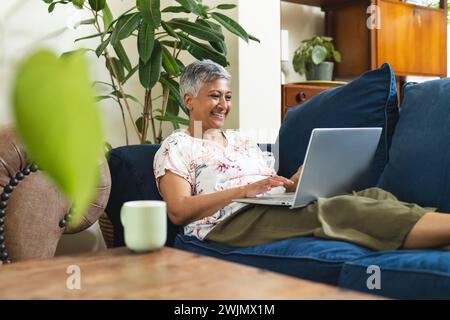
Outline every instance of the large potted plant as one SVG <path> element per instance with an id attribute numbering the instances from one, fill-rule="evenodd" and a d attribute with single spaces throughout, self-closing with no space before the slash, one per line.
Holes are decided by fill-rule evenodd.
<path id="1" fill-rule="evenodd" d="M 221 12 L 237 7 L 233 4 L 221 4 L 212 8 L 204 4 L 199 0 L 175 0 L 179 5 L 160 8 L 160 0 L 142 0 L 130 1 L 130 8 L 114 18 L 106 0 L 42 0 L 49 5 L 48 11 L 52 12 L 56 5 L 73 5 L 78 8 L 90 10 L 93 18 L 79 22 L 83 25 L 92 25 L 96 33 L 78 38 L 76 41 L 94 38 L 98 39 L 98 46 L 87 51 L 94 52 L 99 58 L 103 57 L 110 76 L 110 82 L 105 84 L 110 87 L 109 93 L 98 97 L 98 99 L 111 99 L 117 102 L 121 110 L 125 134 L 126 144 L 129 144 L 129 136 L 125 118 L 127 114 L 132 120 L 133 130 L 141 143 L 159 143 L 163 140 L 162 133 L 162 122 L 170 122 L 175 130 L 189 121 L 180 115 L 180 111 L 188 115 L 179 92 L 179 85 L 177 80 L 184 65 L 179 56 L 181 51 L 185 51 L 197 59 L 210 59 L 224 66 L 228 65 L 226 44 L 223 32 L 223 27 L 247 42 L 259 40 L 249 34 L 235 21 Z M 143 89 L 143 99 L 136 98 L 127 92 L 126 82 L 137 72 Z M 121 42 L 131 37 L 135 39 L 139 60 L 133 61 Z M 143 109 L 137 120 L 133 117 L 130 106 L 133 102 Z M 157 86 L 162 86 L 162 94 L 156 97 L 154 93 Z M 170 13 L 170 19 L 166 19 L 164 13 Z M 191 14 L 192 20 L 186 18 L 186 14 Z M 181 13 L 183 18 L 172 17 Z"/>
<path id="2" fill-rule="evenodd" d="M 306 80 L 323 80 L 332 81 L 334 62 L 341 62 L 341 55 L 334 47 L 331 37 L 320 36 L 316 36 L 310 39 L 303 40 L 301 44 L 294 54 L 293 63 L 294 70 L 301 75 L 306 74 Z"/>

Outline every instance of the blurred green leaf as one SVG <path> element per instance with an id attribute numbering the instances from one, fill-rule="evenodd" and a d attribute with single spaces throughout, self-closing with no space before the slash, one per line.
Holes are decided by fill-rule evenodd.
<path id="1" fill-rule="evenodd" d="M 223 36 L 222 28 L 220 25 L 210 21 L 201 19 L 197 19 L 196 23 L 212 29 L 217 33 Z M 224 40 L 222 41 L 209 41 L 210 45 L 216 50 L 221 53 L 225 55 L 227 55 L 227 48 Z"/>
<path id="2" fill-rule="evenodd" d="M 89 0 L 90 7 L 95 11 L 98 11 L 96 12 L 103 10 L 106 4 L 106 0 Z"/>
<path id="3" fill-rule="evenodd" d="M 207 13 L 206 12 L 203 7 L 202 7 L 194 0 L 175 0 L 179 3 L 187 10 L 199 16 L 206 18 Z"/>
<path id="4" fill-rule="evenodd" d="M 104 51 L 107 47 L 110 41 L 110 37 L 107 37 L 104 41 L 103 40 L 97 48 L 96 48 L 95 52 L 98 58 Z"/>
<path id="5" fill-rule="evenodd" d="M 150 60 L 146 64 L 141 59 L 139 62 L 139 78 L 141 83 L 143 87 L 149 90 L 153 88 L 158 81 L 160 77 L 161 68 L 162 64 L 162 52 L 160 43 L 156 40 L 155 42 L 153 50 Z"/>
<path id="6" fill-rule="evenodd" d="M 155 118 L 156 120 L 173 122 L 187 126 L 189 126 L 189 120 L 181 117 L 168 114 L 167 114 L 163 116 L 159 115 L 155 116 Z"/>
<path id="7" fill-rule="evenodd" d="M 116 78 L 119 82 L 124 83 L 125 75 L 124 67 L 120 60 L 115 57 L 112 57 L 111 60 L 114 67 L 114 70 L 113 70 L 109 59 L 106 59 L 106 66 L 112 76 Z M 116 75 L 117 73 L 117 77 Z"/>
<path id="8" fill-rule="evenodd" d="M 132 66 L 127 54 L 120 41 L 119 40 L 113 47 L 116 54 L 119 59 L 120 60 L 127 71 L 131 71 L 132 67 Z"/>
<path id="9" fill-rule="evenodd" d="M 167 48 L 163 47 L 162 48 L 162 64 L 165 70 L 171 75 L 176 77 L 180 74 L 180 70 L 178 65 L 175 59 L 172 55 L 168 50 Z"/>
<path id="10" fill-rule="evenodd" d="M 142 13 L 142 15 L 143 21 L 150 25 L 155 29 L 156 29 L 160 26 L 161 22 L 160 1 L 161 0 L 137 0 L 136 2 L 138 10 Z"/>
<path id="11" fill-rule="evenodd" d="M 249 40 L 250 40 L 260 43 L 260 40 L 254 36 L 250 34 L 248 34 L 249 38 Z"/>
<path id="12" fill-rule="evenodd" d="M 315 65 L 322 63 L 326 58 L 327 54 L 327 52 L 326 48 L 320 45 L 316 45 L 313 49 L 312 54 L 312 60 Z"/>
<path id="13" fill-rule="evenodd" d="M 136 125 L 138 129 L 139 133 L 141 133 L 142 135 L 143 131 L 144 121 L 142 116 L 138 118 L 135 122 Z"/>
<path id="14" fill-rule="evenodd" d="M 248 43 L 249 39 L 249 35 L 247 33 L 237 22 L 225 15 L 220 13 L 214 12 L 212 14 L 211 12 L 211 17 L 217 21 L 223 26 L 227 29 L 234 34 L 235 34 L 244 40 Z"/>
<path id="15" fill-rule="evenodd" d="M 155 37 L 155 32 L 152 26 L 149 25 L 145 23 L 142 23 L 139 28 L 138 33 L 138 51 L 140 59 L 141 60 L 146 64 L 149 60 L 151 56 L 153 50 Z"/>
<path id="16" fill-rule="evenodd" d="M 171 26 L 166 23 L 167 22 L 161 21 L 161 24 L 164 30 L 171 36 L 177 39 L 179 39 L 178 36 Z"/>
<path id="17" fill-rule="evenodd" d="M 77 8 L 82 9 L 84 4 L 85 0 L 72 0 L 72 4 Z"/>
<path id="18" fill-rule="evenodd" d="M 210 59 L 216 62 L 225 67 L 228 63 L 226 57 L 222 54 L 216 51 L 211 47 L 205 44 L 196 41 L 180 33 L 179 32 L 179 37 L 183 40 L 183 44 L 185 45 L 188 52 L 196 58 L 200 60 L 205 59 Z"/>
<path id="19" fill-rule="evenodd" d="M 76 42 L 82 40 L 89 39 L 101 36 L 105 33 L 96 33 L 98 34 L 94 34 L 79 38 L 75 39 L 74 42 Z"/>
<path id="20" fill-rule="evenodd" d="M 107 4 L 108 3 L 105 3 L 105 7 L 103 9 L 103 18 L 102 16 L 104 26 L 104 30 L 107 31 L 111 25 L 114 19 L 109 7 Z"/>
<path id="21" fill-rule="evenodd" d="M 179 85 L 175 80 L 168 78 L 166 74 L 165 76 L 161 77 L 159 81 L 160 81 L 161 85 L 169 90 L 170 93 L 169 98 L 169 102 L 171 99 L 175 101 L 185 114 L 188 114 L 188 111 L 184 104 L 183 99 L 180 95 L 179 89 Z"/>
<path id="22" fill-rule="evenodd" d="M 167 106 L 166 113 L 169 114 L 177 116 L 179 113 L 180 107 L 178 103 L 175 98 L 171 95 L 169 95 L 168 103 Z"/>
<path id="23" fill-rule="evenodd" d="M 129 14 L 123 16 L 119 18 L 113 31 L 111 37 L 111 43 L 113 46 L 119 41 L 126 38 L 131 35 L 131 33 L 137 29 L 141 20 L 141 16 L 140 13 L 135 13 Z"/>
<path id="24" fill-rule="evenodd" d="M 99 161 L 103 154 L 103 137 L 101 123 L 90 80 L 88 74 L 87 63 L 82 53 L 65 56 L 59 59 L 54 53 L 47 51 L 40 51 L 27 58 L 20 64 L 14 85 L 13 96 L 14 114 L 18 131 L 27 150 L 31 157 L 55 182 L 60 189 L 72 202 L 76 209 L 72 218 L 74 223 L 78 223 L 95 195 L 99 177 Z"/>
<path id="25" fill-rule="evenodd" d="M 161 11 L 161 12 L 168 13 L 178 13 L 182 12 L 186 13 L 190 13 L 191 12 L 183 7 L 177 6 L 169 6 Z"/>
<path id="26" fill-rule="evenodd" d="M 168 20 L 167 24 L 174 29 L 179 29 L 189 34 L 190 35 L 206 41 L 224 41 L 224 36 L 218 33 L 213 29 L 209 27 L 199 24 L 184 20 L 180 19 L 173 19 L 169 21 Z"/>
<path id="27" fill-rule="evenodd" d="M 227 10 L 236 8 L 238 6 L 234 4 L 221 4 L 217 6 L 217 9 L 223 10 Z"/>
<path id="28" fill-rule="evenodd" d="M 334 50 L 333 53 L 334 60 L 339 63 L 340 61 L 341 63 L 342 58 L 341 60 L 341 55 L 338 51 Z"/>

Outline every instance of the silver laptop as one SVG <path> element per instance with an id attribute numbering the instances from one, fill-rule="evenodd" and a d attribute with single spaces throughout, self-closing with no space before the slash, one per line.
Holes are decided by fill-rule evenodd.
<path id="1" fill-rule="evenodd" d="M 303 169 L 295 192 L 261 196 L 255 198 L 233 199 L 237 202 L 259 204 L 288 206 L 292 209 L 306 206 L 320 197 L 330 197 L 350 193 L 355 190 L 359 190 L 367 182 L 368 172 L 374 158 L 383 128 L 335 128 L 313 129 L 305 156 Z"/>

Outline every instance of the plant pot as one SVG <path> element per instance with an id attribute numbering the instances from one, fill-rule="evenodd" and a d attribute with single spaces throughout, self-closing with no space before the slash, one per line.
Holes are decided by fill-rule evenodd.
<path id="1" fill-rule="evenodd" d="M 306 64 L 306 79 L 309 80 L 319 80 L 332 81 L 334 64 L 335 63 L 326 61 L 324 62 L 323 62 L 318 65 L 312 63 L 310 64 Z"/>

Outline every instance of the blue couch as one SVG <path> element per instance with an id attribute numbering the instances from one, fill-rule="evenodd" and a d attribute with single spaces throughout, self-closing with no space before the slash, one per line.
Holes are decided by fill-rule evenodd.
<path id="1" fill-rule="evenodd" d="M 378 252 L 346 242 L 319 239 L 312 237 L 300 237 L 248 248 L 233 248 L 200 241 L 194 238 L 185 236 L 169 220 L 168 227 L 168 239 L 166 245 L 197 253 L 282 273 L 302 278 L 387 297 L 405 299 L 450 299 L 450 252 L 438 250 L 403 250 Z M 405 174 L 398 175 L 397 166 L 403 166 L 396 151 L 401 149 L 402 155 L 411 151 L 406 148 L 404 133 L 402 129 L 402 112 L 398 113 L 395 82 L 390 66 L 386 65 L 374 72 L 366 74 L 349 85 L 325 92 L 309 102 L 290 111 L 281 128 L 275 151 L 280 158 L 278 165 L 280 173 L 288 177 L 303 160 L 297 154 L 304 151 L 302 144 L 307 142 L 309 132 L 315 127 L 383 126 L 383 136 L 371 171 L 373 175 L 367 186 L 373 186 L 379 183 L 389 190 L 390 186 L 386 181 L 395 181 L 395 188 Z M 139 145 L 115 148 L 110 154 L 109 163 L 112 180 L 111 196 L 106 211 L 114 227 L 114 246 L 123 246 L 123 231 L 119 218 L 120 208 L 124 201 L 147 199 L 160 200 L 152 170 L 153 159 L 159 145 Z M 424 201 L 439 208 L 444 197 L 437 196 L 435 202 L 428 197 Z M 408 186 L 409 199 L 421 203 L 420 195 L 416 199 L 414 187 Z M 446 159 L 447 151 L 438 146 L 444 154 L 442 158 L 450 180 L 450 168 Z M 408 112 L 405 127 L 409 128 L 421 119 L 412 120 Z M 367 86 L 371 88 L 367 96 L 357 93 Z M 441 179 L 430 183 L 443 183 L 444 193 L 448 182 Z M 447 85 L 446 80 L 440 80 L 431 87 Z M 403 102 L 414 104 L 415 99 L 404 97 Z M 395 155 L 395 163 L 390 163 L 389 154 Z M 379 278 L 375 278 L 374 267 L 379 269 Z M 410 90 L 422 90 L 423 86 L 419 85 Z M 434 175 L 438 163 L 428 174 Z M 430 156 L 428 148 L 422 156 Z M 322 116 L 317 116 L 316 110 L 322 111 Z M 402 190 L 390 190 L 401 194 Z M 418 184 L 418 188 L 427 188 Z M 443 208 L 448 202 L 444 201 Z"/>

